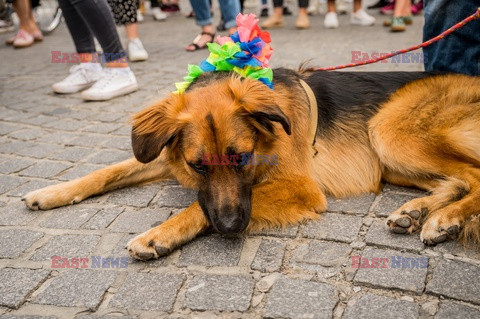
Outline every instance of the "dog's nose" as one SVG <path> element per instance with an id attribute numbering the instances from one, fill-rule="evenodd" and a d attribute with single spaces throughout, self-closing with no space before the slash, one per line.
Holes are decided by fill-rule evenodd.
<path id="1" fill-rule="evenodd" d="M 241 209 L 235 209 L 229 208 L 224 210 L 219 214 L 217 214 L 216 224 L 215 226 L 218 232 L 225 234 L 236 234 L 241 232 L 247 227 L 245 226 L 249 223 L 245 223 L 243 216 L 244 215 L 241 211 Z"/>

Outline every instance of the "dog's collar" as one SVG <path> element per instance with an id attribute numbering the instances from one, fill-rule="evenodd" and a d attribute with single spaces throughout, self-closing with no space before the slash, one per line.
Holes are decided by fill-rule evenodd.
<path id="1" fill-rule="evenodd" d="M 318 127 L 318 110 L 316 98 L 312 90 L 308 84 L 300 78 L 300 83 L 308 96 L 310 112 L 309 115 L 308 140 L 311 141 L 314 151 L 314 157 L 317 153 L 317 150 L 315 148 L 316 134 Z"/>

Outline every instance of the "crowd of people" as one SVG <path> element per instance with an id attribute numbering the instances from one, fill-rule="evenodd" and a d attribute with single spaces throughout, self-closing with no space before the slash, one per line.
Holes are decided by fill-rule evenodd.
<path id="1" fill-rule="evenodd" d="M 136 91 L 138 86 L 135 76 L 129 66 L 129 62 L 148 60 L 148 54 L 139 38 L 138 23 L 143 21 L 143 15 L 149 12 L 156 21 L 166 20 L 170 14 L 181 12 L 178 0 L 147 0 L 149 5 L 148 11 L 143 0 L 57 0 L 80 59 L 80 64 L 72 67 L 68 76 L 52 86 L 54 92 L 64 94 L 80 92 L 84 100 L 106 100 Z M 377 9 L 388 17 L 382 24 L 394 32 L 405 31 L 407 25 L 412 24 L 412 14 L 420 14 L 425 6 L 425 16 L 424 39 L 429 39 L 462 19 L 480 5 L 480 0 L 460 0 L 454 3 L 448 0 L 398 0 L 379 0 L 367 9 Z M 213 11 L 212 0 L 190 0 L 192 10 L 187 13 L 186 18 L 194 18 L 201 31 L 190 44 L 185 47 L 185 51 L 194 51 L 206 48 L 208 43 L 215 41 L 216 31 L 226 31 L 230 35 L 236 32 L 236 16 L 243 11 L 245 0 L 218 0 L 220 6 L 221 22 L 215 27 L 212 21 Z M 369 26 L 376 24 L 375 18 L 369 14 L 362 4 L 362 0 L 298 0 L 297 16 L 295 26 L 299 30 L 310 28 L 310 15 L 324 14 L 324 28 L 339 28 L 338 14 L 347 14 L 346 1 L 353 5 L 350 17 L 350 25 Z M 478 61 L 480 38 L 478 21 L 468 26 L 462 31 L 466 38 L 458 37 L 447 42 L 434 45 L 428 48 L 429 58 L 425 66 L 426 70 L 452 71 L 452 65 L 458 65 L 453 71 L 477 75 L 478 67 L 474 70 L 453 58 L 444 58 L 448 49 L 459 51 L 474 61 Z M 10 0 L 19 19 L 19 28 L 15 35 L 8 39 L 6 43 L 16 48 L 28 47 L 44 39 L 36 23 L 32 13 L 32 8 L 38 5 L 40 0 Z M 284 15 L 291 15 L 292 11 L 285 4 L 283 0 L 272 0 L 274 8 L 270 11 L 266 0 L 246 0 L 249 6 L 258 6 L 260 16 L 266 17 L 260 25 L 265 29 L 280 28 L 284 26 Z M 94 39 L 98 41 L 103 52 L 110 53 L 104 57 L 105 67 L 98 63 L 93 63 L 97 51 Z M 128 39 L 127 50 L 123 48 L 115 25 L 124 26 Z M 469 47 L 468 42 L 473 40 L 476 45 Z"/>

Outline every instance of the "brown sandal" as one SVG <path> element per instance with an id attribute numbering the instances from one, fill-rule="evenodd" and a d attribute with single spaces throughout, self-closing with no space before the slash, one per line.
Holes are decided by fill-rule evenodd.
<path id="1" fill-rule="evenodd" d="M 202 33 L 198 35 L 189 46 L 187 46 L 186 50 L 187 51 L 191 52 L 207 48 L 207 43 L 211 43 L 214 42 L 215 37 L 215 33 L 204 32 L 200 32 Z M 211 40 L 206 42 L 202 45 L 200 46 L 198 43 L 201 38 L 203 35 L 207 35 L 211 37 Z M 192 46 L 195 48 L 192 50 L 187 49 L 187 48 L 191 46 Z"/>

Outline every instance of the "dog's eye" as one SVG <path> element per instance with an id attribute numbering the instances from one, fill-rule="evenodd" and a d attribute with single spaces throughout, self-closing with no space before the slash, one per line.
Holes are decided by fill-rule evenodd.
<path id="1" fill-rule="evenodd" d="M 196 163 L 189 163 L 189 166 L 193 168 L 196 172 L 202 175 L 206 175 L 207 173 L 207 166 L 202 164 Z"/>

